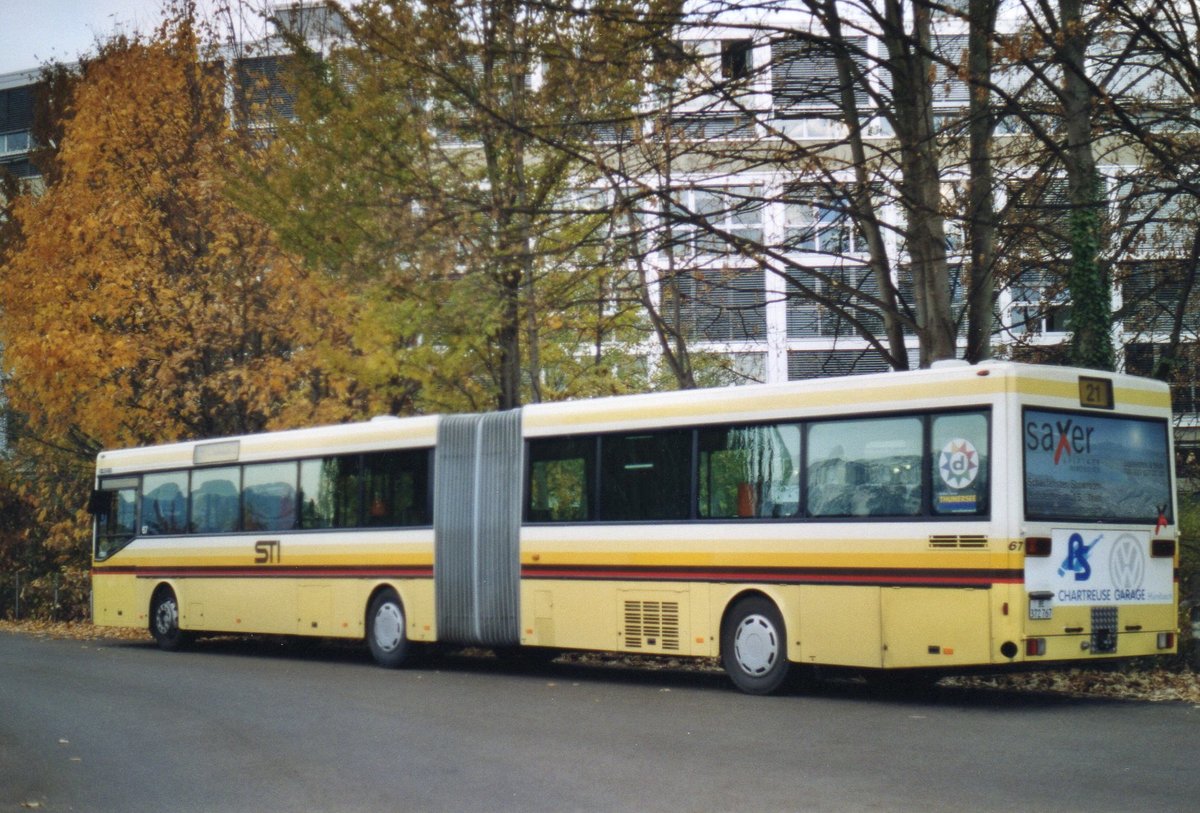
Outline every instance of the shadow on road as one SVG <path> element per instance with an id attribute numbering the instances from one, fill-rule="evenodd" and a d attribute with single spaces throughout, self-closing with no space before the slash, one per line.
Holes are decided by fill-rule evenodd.
<path id="1" fill-rule="evenodd" d="M 406 670 L 479 675 L 499 675 L 550 680 L 733 693 L 737 691 L 713 661 L 585 653 L 564 653 L 552 660 L 522 657 L 520 653 L 499 656 L 486 649 L 429 649 L 419 652 Z M 807 673 L 804 680 L 784 693 L 790 696 L 925 706 L 974 708 L 995 707 L 1018 709 L 1057 708 L 1091 704 L 1123 704 L 1137 701 L 1002 688 L 916 683 L 905 680 L 888 680 L 886 674 L 869 680 L 850 672 Z M 201 638 L 190 645 L 190 652 L 218 657 L 269 658 L 378 668 L 361 641 L 265 636 L 217 636 Z M 154 649 L 154 644 L 145 642 L 111 641 L 106 646 L 134 649 Z"/>

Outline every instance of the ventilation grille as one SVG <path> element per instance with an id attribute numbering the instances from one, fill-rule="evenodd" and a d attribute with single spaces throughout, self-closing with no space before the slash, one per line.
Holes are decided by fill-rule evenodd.
<path id="1" fill-rule="evenodd" d="M 929 545 L 931 549 L 985 549 L 988 545 L 988 538 L 983 535 L 934 535 L 929 538 Z"/>
<path id="2" fill-rule="evenodd" d="M 626 600 L 624 604 L 624 641 L 626 649 L 668 651 L 680 651 L 680 615 L 678 602 Z"/>

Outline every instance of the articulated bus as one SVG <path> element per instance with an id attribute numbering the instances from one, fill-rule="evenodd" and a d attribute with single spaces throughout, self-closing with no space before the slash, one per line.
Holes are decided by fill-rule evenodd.
<path id="1" fill-rule="evenodd" d="M 1000 362 L 844 378 L 540 404 L 492 414 L 377 419 L 361 423 L 100 453 L 94 497 L 93 614 L 97 625 L 146 626 L 163 649 L 174 649 L 199 632 L 363 638 L 379 664 L 398 667 L 422 644 L 466 645 L 543 654 L 578 650 L 719 658 L 735 685 L 748 693 L 771 693 L 799 668 L 818 665 L 914 675 L 1098 661 L 1176 651 L 1178 564 L 1170 400 L 1165 384 L 1118 374 Z"/>

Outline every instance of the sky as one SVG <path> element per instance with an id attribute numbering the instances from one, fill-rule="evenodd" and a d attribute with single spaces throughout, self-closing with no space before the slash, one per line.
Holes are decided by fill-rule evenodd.
<path id="1" fill-rule="evenodd" d="M 73 62 L 83 53 L 93 51 L 97 41 L 106 39 L 116 33 L 148 32 L 153 30 L 161 18 L 162 0 L 16 0 L 0 0 L 0 74 L 36 69 L 49 60 Z M 198 4 L 201 14 L 217 5 L 217 0 L 200 0 Z M 246 0 L 245 5 L 253 9 L 263 6 L 262 0 Z"/>

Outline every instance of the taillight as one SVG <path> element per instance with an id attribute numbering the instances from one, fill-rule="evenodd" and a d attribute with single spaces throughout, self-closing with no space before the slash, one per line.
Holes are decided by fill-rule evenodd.
<path id="1" fill-rule="evenodd" d="M 1025 550 L 1026 556 L 1033 557 L 1047 557 L 1051 555 L 1052 542 L 1050 537 L 1028 537 L 1025 541 Z"/>
<path id="2" fill-rule="evenodd" d="M 1175 554 L 1176 546 L 1175 540 L 1165 539 L 1156 539 L 1151 541 L 1151 556 L 1157 558 L 1173 558 Z"/>
<path id="3" fill-rule="evenodd" d="M 1172 649 L 1175 644 L 1175 634 L 1171 632 L 1160 632 L 1157 636 L 1157 649 Z"/>
<path id="4" fill-rule="evenodd" d="M 1030 638 L 1026 639 L 1025 652 L 1026 656 L 1034 657 L 1039 656 L 1044 656 L 1046 652 L 1046 640 L 1043 638 Z"/>

